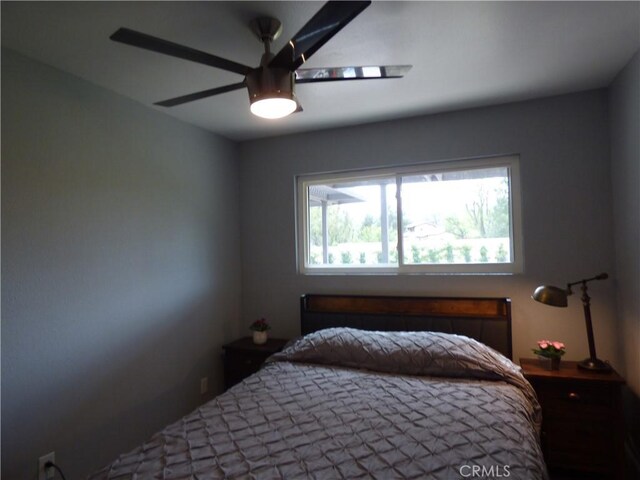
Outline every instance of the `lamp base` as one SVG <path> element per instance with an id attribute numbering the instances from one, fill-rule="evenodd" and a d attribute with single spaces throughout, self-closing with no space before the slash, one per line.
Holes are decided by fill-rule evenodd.
<path id="1" fill-rule="evenodd" d="M 604 373 L 608 373 L 612 371 L 612 367 L 607 363 L 601 360 L 588 358 L 578 363 L 578 368 L 586 370 Z"/>

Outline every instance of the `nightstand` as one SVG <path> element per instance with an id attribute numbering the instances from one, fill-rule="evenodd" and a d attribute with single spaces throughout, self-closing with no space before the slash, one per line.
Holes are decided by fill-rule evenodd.
<path id="1" fill-rule="evenodd" d="M 251 337 L 245 337 L 230 343 L 223 346 L 224 374 L 225 390 L 228 389 L 250 375 L 258 371 L 264 362 L 269 356 L 282 350 L 289 340 L 283 339 L 269 338 L 266 344 L 260 345 L 254 344 Z"/>
<path id="2" fill-rule="evenodd" d="M 561 361 L 560 370 L 554 371 L 546 370 L 537 359 L 520 359 L 520 364 L 526 377 L 535 389 L 542 408 L 543 419 L 542 432 L 542 449 L 550 472 L 578 472 L 591 475 L 587 478 L 620 479 L 624 477 L 624 440 L 621 389 L 625 382 L 623 378 L 614 371 L 610 373 L 591 372 L 579 369 L 574 361 Z"/>

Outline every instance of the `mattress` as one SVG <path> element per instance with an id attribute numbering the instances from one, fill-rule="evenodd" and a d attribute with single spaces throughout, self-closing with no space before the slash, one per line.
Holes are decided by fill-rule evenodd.
<path id="1" fill-rule="evenodd" d="M 547 475 L 539 444 L 540 410 L 534 392 L 517 367 L 505 357 L 474 340 L 455 335 L 427 332 L 368 332 L 340 327 L 312 333 L 292 343 L 273 357 L 259 372 L 160 432 L 90 477 L 94 479 L 217 479 L 226 478 L 289 479 L 427 478 L 440 479 L 509 477 L 519 479 L 547 479 Z"/>

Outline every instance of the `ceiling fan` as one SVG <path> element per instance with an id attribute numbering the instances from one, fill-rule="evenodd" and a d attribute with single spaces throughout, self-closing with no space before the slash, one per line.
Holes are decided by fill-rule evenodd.
<path id="1" fill-rule="evenodd" d="M 319 49 L 366 8 L 370 5 L 371 1 L 329 1 L 317 12 L 291 40 L 275 56 L 270 50 L 271 42 L 279 37 L 282 31 L 282 23 L 275 18 L 263 17 L 254 19 L 249 27 L 264 45 L 265 50 L 259 66 L 254 68 L 201 51 L 125 28 L 120 28 L 110 36 L 111 40 L 233 72 L 244 76 L 243 81 L 157 102 L 159 106 L 170 107 L 243 88 L 248 88 L 251 113 L 264 118 L 280 118 L 303 109 L 295 96 L 294 84 L 365 79 L 400 78 L 411 69 L 412 65 L 331 67 L 325 68 L 298 68 L 304 63 Z"/>

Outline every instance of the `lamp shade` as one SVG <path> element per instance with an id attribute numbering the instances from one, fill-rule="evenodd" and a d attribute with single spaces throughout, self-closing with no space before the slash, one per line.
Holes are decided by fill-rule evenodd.
<path id="1" fill-rule="evenodd" d="M 538 286 L 535 290 L 532 296 L 533 299 L 544 304 L 557 307 L 568 307 L 567 291 L 563 289 L 553 286 Z"/>

